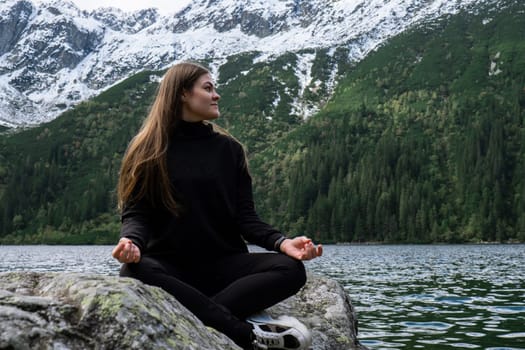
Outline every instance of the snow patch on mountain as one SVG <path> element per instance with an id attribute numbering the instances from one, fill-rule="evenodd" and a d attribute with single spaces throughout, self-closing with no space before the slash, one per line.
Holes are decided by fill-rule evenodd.
<path id="1" fill-rule="evenodd" d="M 303 54 L 297 55 L 297 64 L 294 70 L 294 72 L 298 79 L 299 85 L 299 90 L 297 95 L 294 99 L 292 103 L 292 113 L 300 116 L 304 119 L 316 112 L 319 109 L 315 106 L 312 106 L 303 99 L 304 93 L 312 81 L 312 77 L 311 73 L 315 57 L 315 53 L 305 53 Z"/>

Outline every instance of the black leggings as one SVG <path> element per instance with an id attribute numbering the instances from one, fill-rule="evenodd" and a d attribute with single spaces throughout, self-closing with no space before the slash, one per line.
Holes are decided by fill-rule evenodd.
<path id="1" fill-rule="evenodd" d="M 121 267 L 120 275 L 126 277 L 133 277 L 147 284 L 160 287 L 172 295 L 203 322 L 207 326 L 213 327 L 226 335 L 242 347 L 248 347 L 251 340 L 252 326 L 244 321 L 246 317 L 271 306 L 296 293 L 306 283 L 306 276 L 303 263 L 283 254 L 269 253 L 241 253 L 222 258 L 205 266 L 186 266 L 182 267 L 156 257 L 143 256 L 139 263 L 125 264 Z"/>

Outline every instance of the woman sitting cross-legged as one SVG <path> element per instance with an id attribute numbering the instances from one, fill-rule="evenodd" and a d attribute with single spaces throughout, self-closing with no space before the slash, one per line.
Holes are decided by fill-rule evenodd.
<path id="1" fill-rule="evenodd" d="M 111 254 L 122 264 L 120 275 L 138 279 L 147 284 L 160 287 L 171 294 L 205 324 L 223 333 L 244 349 L 307 349 L 311 343 L 311 335 L 305 326 L 294 318 L 287 316 L 271 318 L 260 312 L 296 293 L 306 282 L 305 268 L 301 260 L 308 260 L 322 255 L 322 245 L 315 246 L 307 237 L 286 238 L 280 231 L 261 221 L 254 208 L 251 180 L 243 147 L 236 139 L 210 121 L 220 117 L 218 102 L 220 98 L 208 70 L 194 63 L 180 63 L 169 69 L 163 79 L 152 107 L 138 134 L 130 142 L 122 163 L 118 186 L 119 205 L 122 211 L 121 238 Z M 274 252 L 249 253 L 245 240 Z"/>

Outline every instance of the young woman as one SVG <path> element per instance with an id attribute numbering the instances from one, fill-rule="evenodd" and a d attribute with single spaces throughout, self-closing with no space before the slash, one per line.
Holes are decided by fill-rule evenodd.
<path id="1" fill-rule="evenodd" d="M 205 324 L 222 332 L 243 348 L 263 348 L 300 349 L 308 346 L 312 339 L 305 327 L 293 318 L 250 318 L 254 314 L 296 293 L 307 281 L 302 261 L 322 255 L 322 245 L 316 246 L 306 237 L 286 238 L 281 232 L 261 221 L 254 209 L 251 180 L 243 147 L 230 135 L 209 121 L 220 117 L 218 102 L 220 98 L 208 70 L 194 63 L 180 63 L 169 69 L 163 79 L 150 112 L 138 134 L 132 140 L 123 159 L 118 186 L 118 199 L 122 214 L 121 238 L 111 254 L 122 263 L 120 275 L 136 278 L 147 284 L 158 286 L 169 292 Z M 244 240 L 278 253 L 249 253 Z"/>

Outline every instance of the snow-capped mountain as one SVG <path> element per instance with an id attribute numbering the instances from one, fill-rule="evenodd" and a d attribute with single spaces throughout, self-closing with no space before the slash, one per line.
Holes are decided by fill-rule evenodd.
<path id="1" fill-rule="evenodd" d="M 94 95 L 134 73 L 146 69 L 162 69 L 178 61 L 188 59 L 208 59 L 214 72 L 230 56 L 245 52 L 259 52 L 256 61 L 273 59 L 286 52 L 300 52 L 305 49 L 347 47 L 350 61 L 357 61 L 388 38 L 401 32 L 415 23 L 476 6 L 491 0 L 247 0 L 197 0 L 173 16 L 161 16 L 154 8 L 129 14 L 114 8 L 104 8 L 89 12 L 83 11 L 67 0 L 52 0 L 37 4 L 27 0 L 1 0 L 0 5 L 0 124 L 11 127 L 36 124 L 51 120 L 66 109 Z M 309 76 L 304 60 L 298 60 L 296 71 L 304 85 Z"/>

